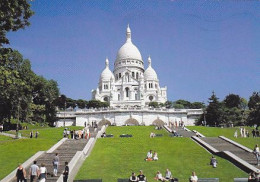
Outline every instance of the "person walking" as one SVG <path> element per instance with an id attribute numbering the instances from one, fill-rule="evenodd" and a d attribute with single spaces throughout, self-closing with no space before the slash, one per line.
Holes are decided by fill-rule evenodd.
<path id="1" fill-rule="evenodd" d="M 234 134 L 234 137 L 237 138 L 238 136 L 237 129 Z"/>
<path id="2" fill-rule="evenodd" d="M 37 164 L 37 161 L 34 161 L 30 168 L 29 172 L 30 178 L 30 182 L 36 182 L 39 176 L 39 167 L 35 164 Z"/>
<path id="3" fill-rule="evenodd" d="M 19 165 L 16 173 L 17 181 L 18 182 L 26 182 L 26 172 L 22 165 L 20 163 Z"/>
<path id="4" fill-rule="evenodd" d="M 67 182 L 68 181 L 69 169 L 68 162 L 65 162 L 65 170 L 63 172 L 63 182 Z"/>
<path id="5" fill-rule="evenodd" d="M 35 138 L 38 138 L 39 132 L 37 130 L 35 133 Z"/>
<path id="6" fill-rule="evenodd" d="M 54 158 L 53 161 L 53 175 L 56 176 L 58 175 L 58 170 L 59 162 L 59 158 L 58 153 L 56 153 Z"/>
<path id="7" fill-rule="evenodd" d="M 41 163 L 41 166 L 39 170 L 40 172 L 39 178 L 39 182 L 45 182 L 47 178 L 47 168 L 46 168 L 44 163 Z"/>
<path id="8" fill-rule="evenodd" d="M 255 165 L 259 166 L 260 164 L 259 162 L 260 158 L 260 154 L 258 144 L 256 144 L 254 149 L 253 152 L 255 155 L 257 160 L 257 164 Z"/>
<path id="9" fill-rule="evenodd" d="M 30 138 L 33 138 L 33 131 L 31 131 L 30 134 Z"/>

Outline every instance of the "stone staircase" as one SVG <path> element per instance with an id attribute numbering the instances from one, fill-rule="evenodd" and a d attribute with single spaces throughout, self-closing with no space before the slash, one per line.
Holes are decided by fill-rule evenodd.
<path id="1" fill-rule="evenodd" d="M 193 132 L 184 130 L 182 127 L 179 127 L 175 129 L 177 133 L 184 137 L 191 137 L 197 135 Z"/>
<path id="2" fill-rule="evenodd" d="M 46 153 L 42 154 L 39 158 L 36 159 L 37 163 L 37 164 L 40 168 L 41 163 L 44 163 L 46 168 L 47 168 L 47 174 L 48 174 L 46 182 L 56 182 L 61 175 L 65 167 L 65 162 L 69 163 L 74 156 L 77 152 L 78 151 L 82 151 L 86 145 L 89 139 L 67 139 L 64 143 L 57 148 L 54 152 L 50 153 Z M 52 162 L 54 157 L 57 152 L 59 156 L 59 159 L 58 176 L 54 176 L 53 173 L 53 166 Z M 100 127 L 95 130 L 94 128 L 89 128 L 90 130 L 90 136 L 92 137 L 96 137 L 97 133 L 102 128 Z M 26 171 L 28 175 L 29 173 L 29 168 L 26 168 Z M 16 179 L 13 179 L 12 182 L 16 182 Z"/>
<path id="3" fill-rule="evenodd" d="M 229 151 L 238 157 L 242 159 L 248 163 L 259 169 L 260 169 L 260 166 L 257 166 L 256 163 L 256 159 L 254 155 L 254 154 L 251 153 L 238 147 L 237 146 L 226 141 L 220 138 L 216 137 L 202 137 L 200 139 L 207 143 L 219 151 L 219 152 L 224 151 Z"/>

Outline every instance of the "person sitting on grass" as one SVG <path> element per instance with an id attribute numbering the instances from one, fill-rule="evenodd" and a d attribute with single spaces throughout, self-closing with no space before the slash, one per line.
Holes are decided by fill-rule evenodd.
<path id="1" fill-rule="evenodd" d="M 153 160 L 156 161 L 158 160 L 158 156 L 157 152 L 154 152 L 153 156 Z"/>
<path id="2" fill-rule="evenodd" d="M 154 138 L 156 136 L 155 133 L 151 132 L 150 137 L 150 138 Z"/>
<path id="3" fill-rule="evenodd" d="M 171 171 L 168 169 L 167 168 L 165 174 L 165 178 L 167 181 L 174 182 L 178 182 L 178 178 L 174 178 L 172 175 Z"/>
<path id="4" fill-rule="evenodd" d="M 137 182 L 138 180 L 134 172 L 132 172 L 132 174 L 129 179 L 129 182 Z"/>
<path id="5" fill-rule="evenodd" d="M 212 158 L 210 160 L 210 165 L 212 165 L 215 169 L 217 166 L 217 160 L 213 155 Z"/>
<path id="6" fill-rule="evenodd" d="M 146 182 L 146 178 L 145 175 L 144 175 L 142 170 L 140 170 L 140 174 L 137 176 L 138 180 L 138 182 Z"/>
<path id="7" fill-rule="evenodd" d="M 152 154 L 152 150 L 150 150 L 147 154 L 147 156 L 145 160 L 148 161 L 152 161 L 153 160 L 152 157 L 153 157 Z"/>
<path id="8" fill-rule="evenodd" d="M 165 178 L 164 178 L 160 172 L 161 171 L 157 171 L 156 175 L 155 180 L 160 181 L 169 181 Z"/>
<path id="9" fill-rule="evenodd" d="M 168 180 L 172 179 L 172 174 L 170 170 L 168 169 L 166 169 L 165 176 L 166 179 Z"/>
<path id="10" fill-rule="evenodd" d="M 198 182 L 198 177 L 197 177 L 195 172 L 193 171 L 191 176 L 189 180 L 191 181 L 189 182 Z"/>

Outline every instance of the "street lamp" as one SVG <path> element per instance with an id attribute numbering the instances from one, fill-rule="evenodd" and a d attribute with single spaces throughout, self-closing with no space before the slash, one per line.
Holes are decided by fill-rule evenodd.
<path id="1" fill-rule="evenodd" d="M 205 109 L 203 113 L 204 115 L 204 126 L 206 126 L 206 117 L 207 111 Z"/>
<path id="2" fill-rule="evenodd" d="M 66 101 L 65 99 L 64 106 L 64 123 L 63 124 L 65 128 L 65 115 L 66 105 Z"/>
<path id="3" fill-rule="evenodd" d="M 20 123 L 19 119 L 20 115 L 19 116 L 20 112 L 20 104 L 21 98 L 18 98 L 18 113 L 17 118 L 18 116 L 17 120 L 16 131 L 16 137 L 18 138 L 19 125 Z"/>

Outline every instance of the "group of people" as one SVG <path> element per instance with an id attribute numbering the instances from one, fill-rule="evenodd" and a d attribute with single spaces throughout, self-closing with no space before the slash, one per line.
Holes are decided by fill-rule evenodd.
<path id="1" fill-rule="evenodd" d="M 35 138 L 38 138 L 39 134 L 39 132 L 37 130 L 35 133 Z M 30 134 L 30 138 L 33 138 L 33 131 L 31 131 Z"/>
<path id="2" fill-rule="evenodd" d="M 183 128 L 184 126 L 185 128 L 184 121 L 177 121 L 177 120 L 174 122 L 169 122 L 169 126 L 171 129 L 181 127 Z"/>
<path id="3" fill-rule="evenodd" d="M 174 182 L 178 182 L 178 178 L 173 177 L 171 171 L 168 169 L 166 169 L 165 176 L 164 178 L 162 174 L 160 171 L 157 171 L 156 175 L 154 179 L 158 181 L 167 181 Z"/>
<path id="4" fill-rule="evenodd" d="M 136 175 L 133 171 L 132 174 L 129 179 L 129 182 L 146 182 L 147 180 L 145 174 L 144 176 L 142 169 L 141 171 L 140 169 L 139 174 L 137 177 Z"/>
<path id="5" fill-rule="evenodd" d="M 178 178 L 176 178 L 174 177 L 169 169 L 166 169 L 165 175 L 164 177 L 160 171 L 157 171 L 156 175 L 154 179 L 158 181 L 162 181 L 166 182 L 164 181 L 174 182 L 178 182 Z M 144 175 L 142 170 L 140 170 L 139 173 L 140 174 L 136 176 L 135 172 L 132 172 L 132 174 L 129 179 L 129 182 L 146 182 L 147 180 L 145 175 Z M 197 177 L 195 172 L 193 170 L 192 174 L 189 179 L 189 182 L 198 182 L 198 177 Z"/>
<path id="6" fill-rule="evenodd" d="M 240 137 L 247 138 L 245 137 L 250 137 L 250 134 L 248 130 L 247 131 L 245 127 L 240 127 L 239 131 L 240 133 Z M 256 129 L 253 129 L 252 132 L 252 136 L 255 137 L 260 137 L 259 131 L 257 127 Z M 236 130 L 234 134 L 234 137 L 237 138 L 238 136 L 238 131 Z"/>
<path id="7" fill-rule="evenodd" d="M 249 174 L 248 181 L 249 182 L 260 182 L 260 172 L 252 172 Z"/>
<path id="8" fill-rule="evenodd" d="M 149 150 L 145 159 L 147 161 L 157 161 L 158 159 L 158 155 L 156 151 L 155 150 L 153 154 L 152 150 L 150 150 L 150 152 Z"/>
<path id="9" fill-rule="evenodd" d="M 63 136 L 64 138 L 79 139 L 89 139 L 90 137 L 90 133 L 89 128 L 85 128 L 82 130 L 71 130 L 67 128 L 65 128 L 63 132 Z"/>
<path id="10" fill-rule="evenodd" d="M 255 137 L 260 137 L 260 134 L 258 128 L 254 129 L 252 131 L 252 136 Z"/>
<path id="11" fill-rule="evenodd" d="M 47 168 L 46 168 L 44 163 L 41 163 L 41 164 L 40 168 L 37 164 L 37 161 L 34 161 L 29 170 L 29 176 L 30 182 L 34 182 L 38 181 L 41 182 L 45 182 L 47 178 Z M 16 174 L 17 182 L 26 182 L 27 180 L 27 176 L 26 171 L 22 165 L 20 163 L 19 165 Z M 58 153 L 56 153 L 54 158 L 53 159 L 52 164 L 53 162 L 53 176 L 58 176 L 59 158 Z M 63 182 L 67 182 L 68 181 L 69 169 L 68 162 L 65 162 L 65 168 L 63 172 L 62 171 L 63 177 Z"/>
<path id="12" fill-rule="evenodd" d="M 256 165 L 259 166 L 260 164 L 260 152 L 258 144 L 256 144 L 254 148 L 253 152 L 257 160 L 257 161 Z"/>

